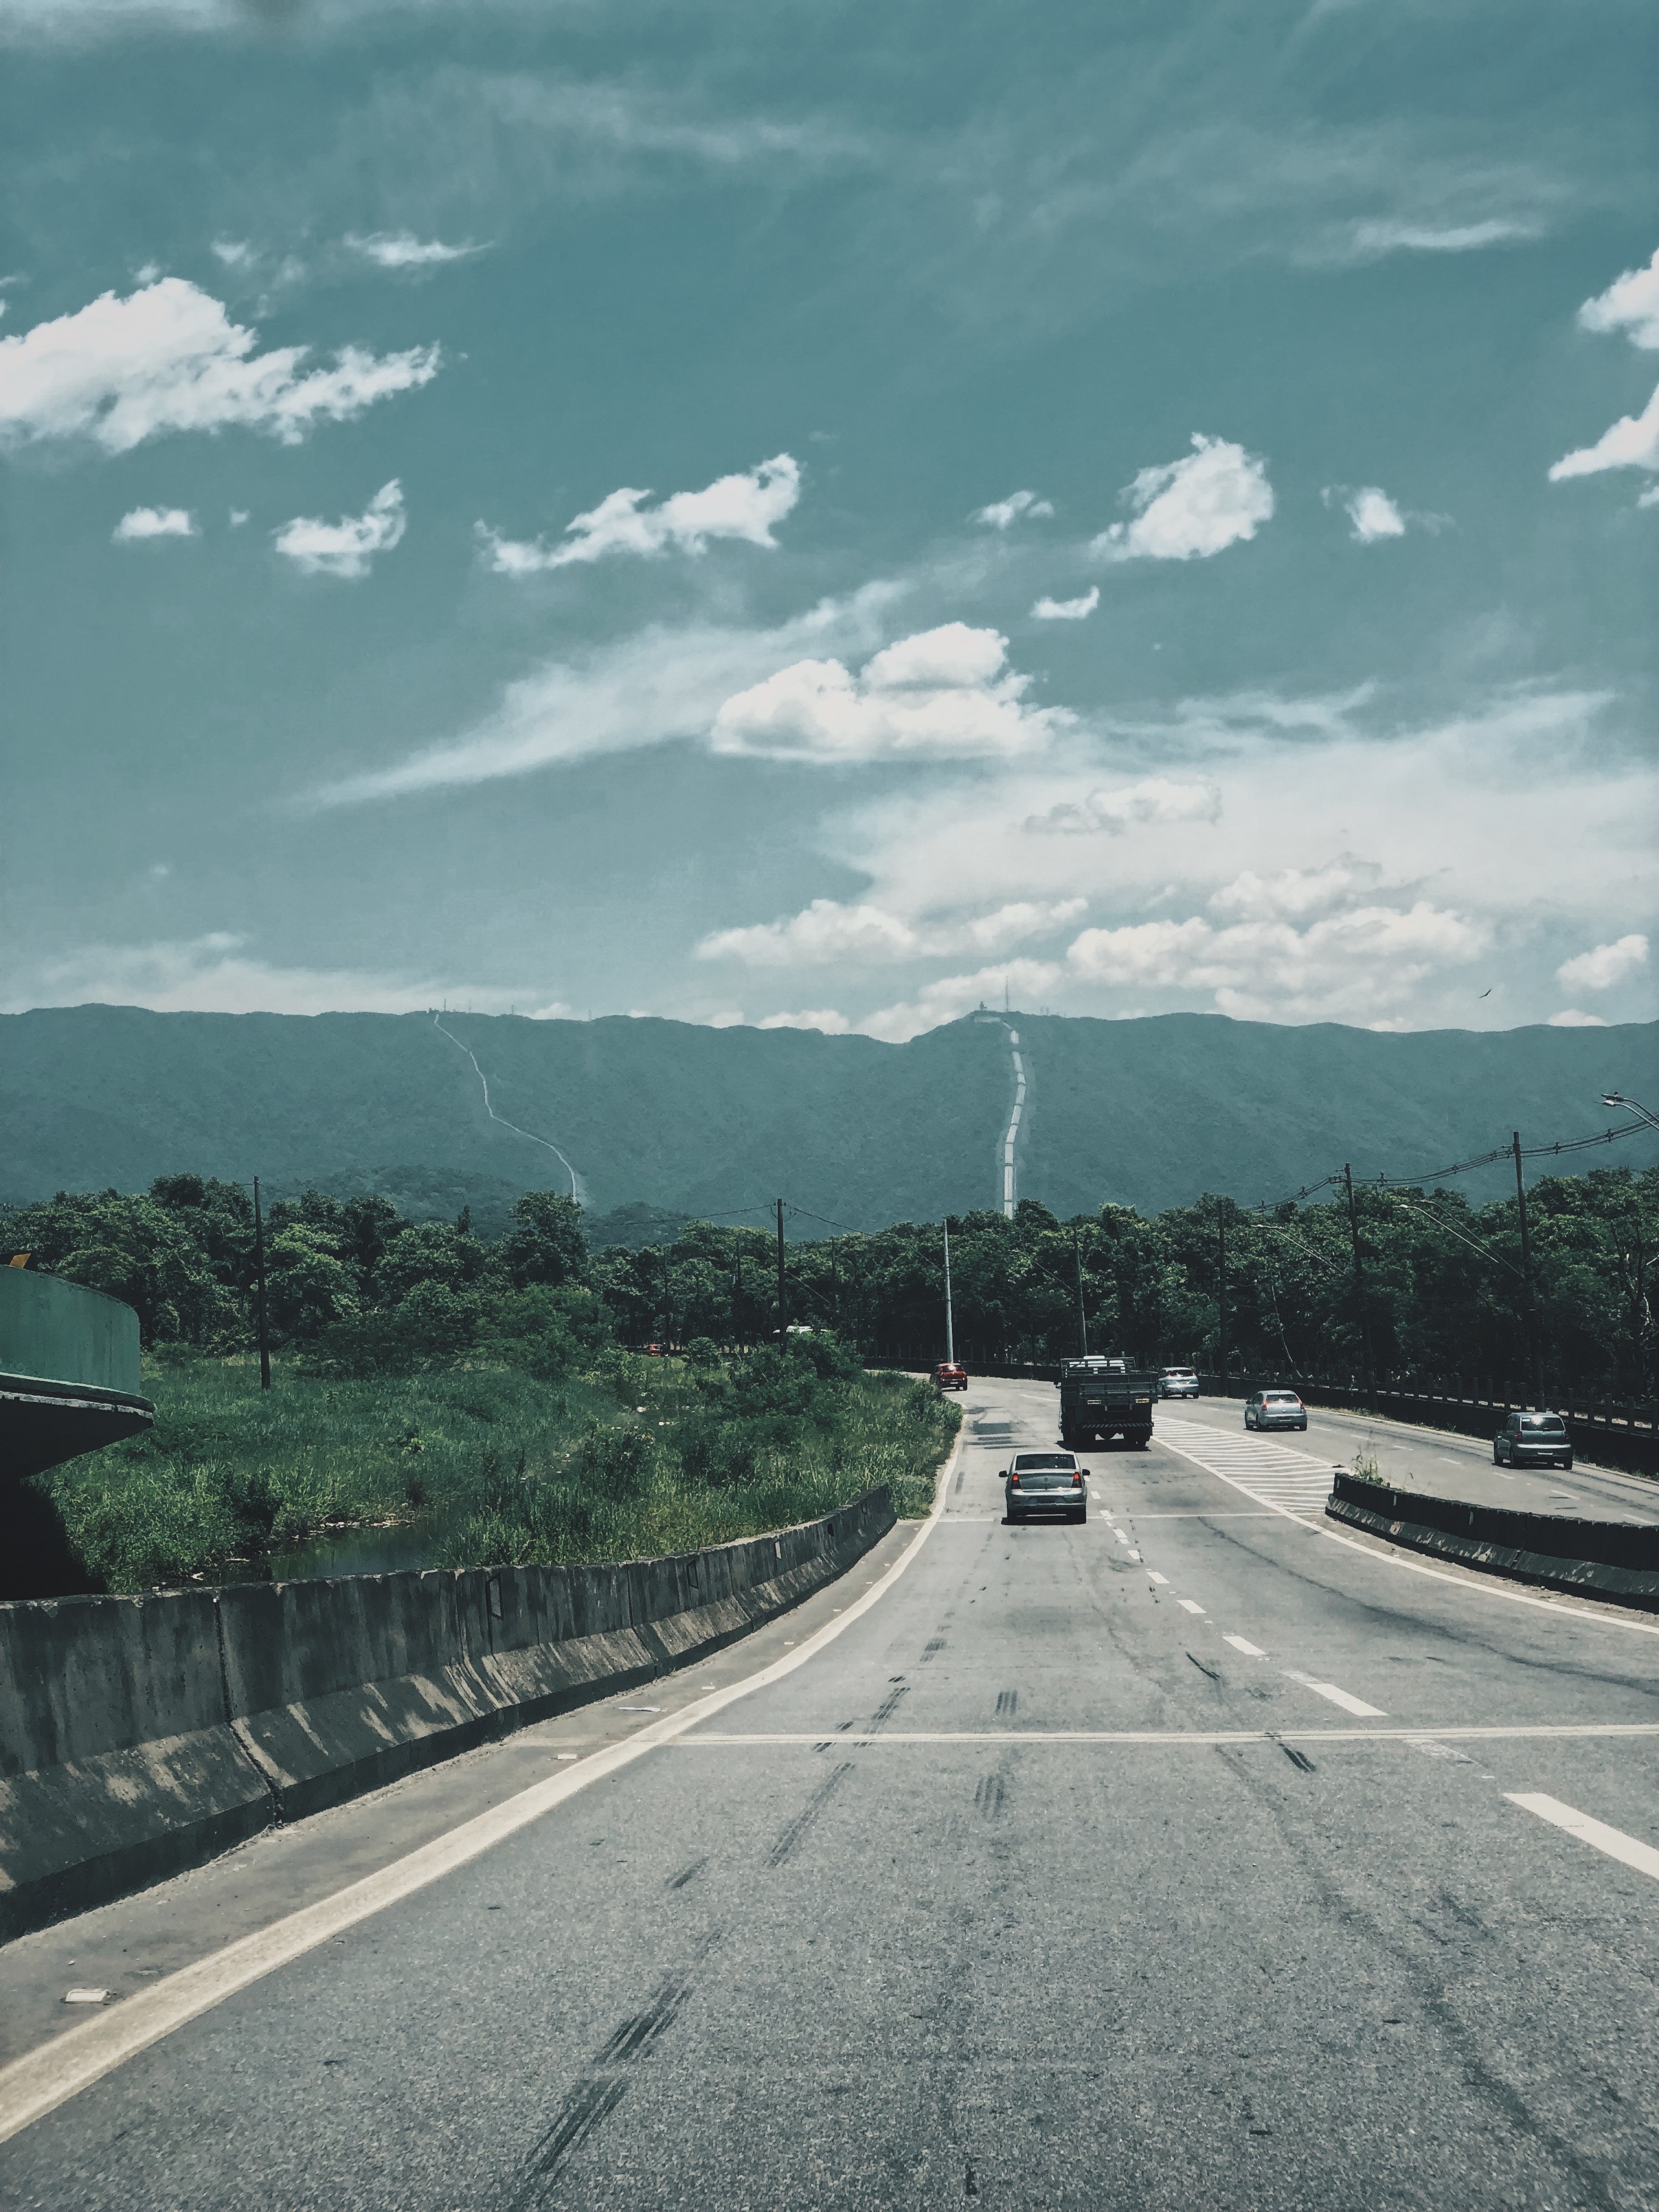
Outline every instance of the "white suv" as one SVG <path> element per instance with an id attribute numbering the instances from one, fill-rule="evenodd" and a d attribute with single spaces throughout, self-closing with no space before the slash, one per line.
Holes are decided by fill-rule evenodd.
<path id="1" fill-rule="evenodd" d="M 1189 1366 L 1167 1366 L 1161 1370 L 1159 1381 L 1159 1394 L 1162 1398 L 1197 1397 L 1200 1394 L 1199 1380 L 1195 1370 Z"/>

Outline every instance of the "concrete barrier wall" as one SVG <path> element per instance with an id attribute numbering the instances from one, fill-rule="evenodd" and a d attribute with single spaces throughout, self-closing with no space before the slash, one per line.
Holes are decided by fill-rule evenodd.
<path id="1" fill-rule="evenodd" d="M 690 1555 L 586 1566 L 415 1572 L 123 1597 L 82 1597 L 0 1605 L 0 1941 L 163 1877 L 270 1826 L 354 1796 L 422 1765 L 603 1696 L 639 1686 L 722 1648 L 842 1573 L 895 1523 L 888 1491 L 879 1487 L 823 1520 Z"/>
<path id="2" fill-rule="evenodd" d="M 1394 1542 L 1486 1571 L 1648 1609 L 1659 1610 L 1659 1528 L 1631 1523 L 1590 1522 L 1575 1516 L 1547 1516 L 1485 1506 L 1375 1485 L 1338 1473 L 1326 1510 L 1329 1516 Z"/>

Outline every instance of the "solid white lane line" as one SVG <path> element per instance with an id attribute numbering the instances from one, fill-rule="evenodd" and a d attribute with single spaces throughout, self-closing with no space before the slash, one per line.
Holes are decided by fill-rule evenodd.
<path id="1" fill-rule="evenodd" d="M 793 1673 L 871 1608 L 909 1567 L 942 1517 L 965 1433 L 962 1430 L 938 1478 L 933 1507 L 898 1558 L 846 1609 L 781 1658 L 727 1688 L 717 1689 L 582 1760 L 568 1773 L 544 1778 L 376 1873 L 238 1941 L 123 2001 L 0 2069 L 0 2142 L 5 2141 L 167 2035 L 285 1964 L 461 1867 L 589 1786 L 720 1711 L 738 1698 Z"/>
<path id="2" fill-rule="evenodd" d="M 1286 1677 L 1311 1690 L 1357 1717 L 1385 1717 L 1381 1710 L 1355 1697 L 1333 1684 L 1317 1680 L 1298 1670 L 1282 1669 Z"/>
<path id="3" fill-rule="evenodd" d="M 1154 1585 L 1167 1586 L 1169 1578 L 1157 1571 L 1148 1569 L 1149 1581 Z"/>
<path id="4" fill-rule="evenodd" d="M 874 1735 L 836 1735 L 835 1743 L 867 1747 L 963 1743 L 1201 1745 L 1225 1742 L 1308 1741 L 1311 1742 L 1400 1743 L 1416 1748 L 1425 1738 L 1477 1741 L 1659 1737 L 1659 1723 L 1583 1723 L 1451 1727 L 1433 1729 L 1395 1727 L 1388 1729 L 1328 1728 L 1204 1732 L 1012 1729 L 1001 1731 L 882 1732 Z M 668 1748 L 818 1746 L 825 1741 L 824 1729 L 811 1732 L 688 1735 L 676 1739 Z"/>
<path id="5" fill-rule="evenodd" d="M 1183 1598 L 1177 1601 L 1182 1607 L 1192 1613 L 1199 1615 L 1204 1614 L 1206 1609 L 1195 1601 L 1189 1599 Z"/>
<path id="6" fill-rule="evenodd" d="M 1659 1624 L 1639 1620 L 1622 1613 L 1599 1611 L 1569 1596 L 1540 1597 L 1505 1588 L 1474 1573 L 1453 1573 L 1395 1552 L 1383 1552 L 1285 1507 L 1264 1499 L 1274 1515 L 1318 1537 L 1368 1558 L 1380 1565 L 1442 1582 L 1466 1593 L 1567 1616 L 1577 1621 L 1659 1638 Z M 1248 1496 L 1255 1494 L 1246 1485 L 1224 1474 L 1195 1455 L 1160 1435 L 1160 1444 Z"/>
<path id="7" fill-rule="evenodd" d="M 1618 1861 L 1659 1881 L 1659 1850 L 1640 1842 L 1544 1793 L 1504 1793 L 1509 1801 L 1570 1833 Z"/>
<path id="8" fill-rule="evenodd" d="M 1229 1633 L 1224 1636 L 1224 1641 L 1245 1656 L 1266 1657 L 1265 1652 L 1244 1638 Z"/>

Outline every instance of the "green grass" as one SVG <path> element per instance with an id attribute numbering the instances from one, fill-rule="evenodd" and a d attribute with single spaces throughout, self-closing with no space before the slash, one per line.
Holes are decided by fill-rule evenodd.
<path id="1" fill-rule="evenodd" d="M 406 1523 L 419 1532 L 432 1565 L 455 1566 L 653 1556 L 714 1544 L 824 1515 L 878 1483 L 888 1483 L 901 1516 L 927 1511 L 935 1470 L 961 1419 L 930 1387 L 886 1373 L 822 1378 L 777 1366 L 736 1375 L 612 1353 L 601 1373 L 546 1382 L 512 1369 L 478 1366 L 406 1377 L 345 1382 L 305 1375 L 278 1363 L 267 1394 L 250 1358 L 191 1358 L 151 1367 L 144 1386 L 158 1407 L 154 1431 L 67 1465 L 46 1479 L 76 1551 L 110 1590 L 131 1591 L 197 1579 L 234 1579 L 319 1534 L 368 1524 Z"/>

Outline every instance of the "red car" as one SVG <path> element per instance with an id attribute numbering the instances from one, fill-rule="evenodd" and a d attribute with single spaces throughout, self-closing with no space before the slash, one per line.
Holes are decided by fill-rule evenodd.
<path id="1" fill-rule="evenodd" d="M 957 1364 L 942 1361 L 935 1365 L 933 1379 L 940 1389 L 954 1389 L 965 1391 L 968 1386 L 968 1376 L 965 1368 Z"/>

